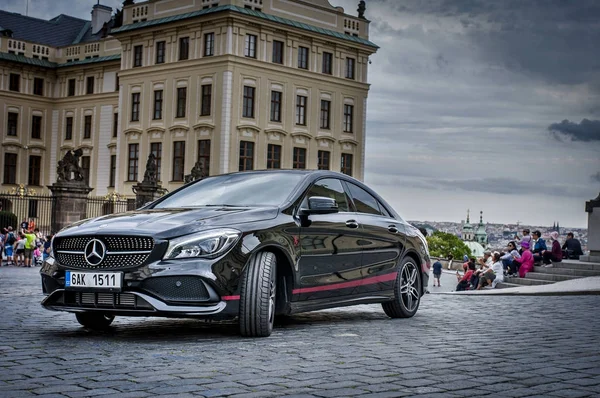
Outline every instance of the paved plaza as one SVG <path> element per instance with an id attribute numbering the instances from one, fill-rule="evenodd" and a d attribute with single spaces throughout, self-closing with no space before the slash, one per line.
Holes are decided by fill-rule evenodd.
<path id="1" fill-rule="evenodd" d="M 198 321 L 143 318 L 117 318 L 108 332 L 90 332 L 79 326 L 72 314 L 45 311 L 39 304 L 42 298 L 38 268 L 1 267 L 0 272 L 0 397 L 157 397 L 215 397 L 219 396 L 250 397 L 292 396 L 321 397 L 483 396 L 518 397 L 524 396 L 565 397 L 600 396 L 600 296 L 465 296 L 441 294 L 426 294 L 416 316 L 412 319 L 394 320 L 387 318 L 379 305 L 358 306 L 304 314 L 281 320 L 269 339 L 241 339 L 234 324 L 206 324 Z"/>

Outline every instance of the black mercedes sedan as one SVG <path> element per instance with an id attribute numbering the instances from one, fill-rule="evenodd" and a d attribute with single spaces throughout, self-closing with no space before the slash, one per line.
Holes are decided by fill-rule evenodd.
<path id="1" fill-rule="evenodd" d="M 285 170 L 270 170 L 227 174 L 206 178 L 189 184 L 135 211 L 84 220 L 62 230 L 52 240 L 52 254 L 41 268 L 42 288 L 46 295 L 41 305 L 50 310 L 73 312 L 81 325 L 93 329 L 107 328 L 116 316 L 194 317 L 221 319 L 238 319 L 242 336 L 269 336 L 273 330 L 274 317 L 334 307 L 370 303 L 381 303 L 385 314 L 393 318 L 408 318 L 415 314 L 427 285 L 430 262 L 426 240 L 417 229 L 404 221 L 381 197 L 362 183 L 346 175 L 329 171 Z"/>

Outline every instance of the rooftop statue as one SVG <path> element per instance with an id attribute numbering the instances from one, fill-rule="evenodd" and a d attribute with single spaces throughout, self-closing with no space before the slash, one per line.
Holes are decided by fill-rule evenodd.
<path id="1" fill-rule="evenodd" d="M 359 19 L 360 18 L 365 19 L 365 16 L 364 16 L 366 9 L 366 5 L 364 0 L 360 0 L 362 1 L 359 1 L 358 9 L 357 10 Z"/>

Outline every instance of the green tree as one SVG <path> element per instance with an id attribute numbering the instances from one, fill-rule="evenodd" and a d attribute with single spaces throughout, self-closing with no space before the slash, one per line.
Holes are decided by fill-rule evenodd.
<path id="1" fill-rule="evenodd" d="M 432 256 L 446 258 L 450 253 L 454 259 L 462 260 L 463 256 L 466 254 L 470 256 L 471 252 L 461 239 L 452 234 L 439 231 L 435 231 L 431 236 L 426 237 L 429 247 L 429 251 Z"/>

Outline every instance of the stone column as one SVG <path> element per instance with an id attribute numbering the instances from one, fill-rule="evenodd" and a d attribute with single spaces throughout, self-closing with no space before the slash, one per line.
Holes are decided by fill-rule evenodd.
<path id="1" fill-rule="evenodd" d="M 156 200 L 164 194 L 164 190 L 161 186 L 156 183 L 146 183 L 142 182 L 133 186 L 132 189 L 136 196 L 136 209 L 141 207 L 147 203 Z"/>
<path id="2" fill-rule="evenodd" d="M 586 202 L 586 205 L 585 209 L 588 214 L 588 247 L 590 254 L 588 255 L 580 256 L 580 261 L 595 262 L 600 263 L 600 194 L 596 198 Z"/>
<path id="3" fill-rule="evenodd" d="M 87 201 L 88 195 L 92 188 L 78 182 L 58 182 L 48 187 L 51 191 L 54 199 L 53 208 L 53 221 L 52 226 L 53 232 L 57 232 L 63 228 L 73 223 L 81 220 L 87 218 Z"/>

